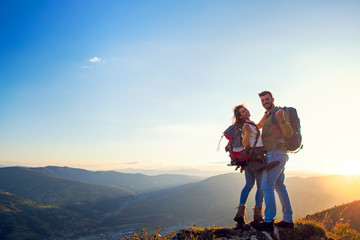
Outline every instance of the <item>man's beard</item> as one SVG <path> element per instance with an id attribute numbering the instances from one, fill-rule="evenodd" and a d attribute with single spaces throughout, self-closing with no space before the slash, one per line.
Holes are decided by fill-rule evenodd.
<path id="1" fill-rule="evenodd" d="M 273 106 L 273 104 L 271 103 L 267 104 L 263 107 L 267 110 L 270 110 Z"/>

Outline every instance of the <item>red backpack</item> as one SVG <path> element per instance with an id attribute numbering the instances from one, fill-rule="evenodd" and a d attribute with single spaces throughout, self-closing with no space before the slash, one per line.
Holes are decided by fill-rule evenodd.
<path id="1" fill-rule="evenodd" d="M 229 141 L 225 149 L 226 152 L 229 152 L 230 162 L 231 163 L 227 165 L 229 166 L 237 166 L 236 170 L 240 167 L 242 166 L 246 166 L 251 156 L 252 150 L 246 149 L 242 146 L 242 130 L 239 128 L 234 124 L 233 124 L 226 129 L 223 134 Z M 255 147 L 258 137 L 260 136 L 260 132 L 259 130 L 256 137 L 256 141 L 254 145 Z M 247 123 L 256 126 L 253 122 L 245 122 Z"/>

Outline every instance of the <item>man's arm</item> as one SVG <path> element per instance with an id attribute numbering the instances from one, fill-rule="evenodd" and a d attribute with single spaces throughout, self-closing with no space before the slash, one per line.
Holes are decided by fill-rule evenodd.
<path id="1" fill-rule="evenodd" d="M 276 117 L 277 117 L 279 121 L 279 125 L 282 131 L 286 137 L 291 137 L 293 134 L 293 130 L 291 125 L 288 120 L 287 120 L 285 116 L 285 112 L 281 109 L 276 112 Z"/>

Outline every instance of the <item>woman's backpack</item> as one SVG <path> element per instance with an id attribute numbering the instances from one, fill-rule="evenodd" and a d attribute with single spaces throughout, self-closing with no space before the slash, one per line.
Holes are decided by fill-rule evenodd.
<path id="1" fill-rule="evenodd" d="M 236 170 L 240 167 L 244 167 L 248 165 L 250 160 L 252 170 L 256 170 L 262 167 L 257 163 L 260 159 L 263 164 L 267 164 L 266 163 L 264 158 L 259 158 L 260 151 L 255 147 L 259 137 L 260 137 L 260 132 L 256 125 L 252 122 L 245 122 L 252 125 L 256 127 L 257 131 L 256 139 L 254 145 L 245 149 L 242 144 L 242 133 L 241 129 L 234 124 L 230 126 L 225 130 L 223 134 L 229 141 L 228 145 L 225 147 L 225 151 L 229 152 L 230 162 L 229 166 L 237 166 L 235 170 Z M 263 152 L 261 156 L 266 156 Z M 254 152 L 255 148 L 258 150 Z"/>
<path id="2" fill-rule="evenodd" d="M 239 169 L 237 168 L 248 166 L 249 170 L 253 171 L 257 170 L 264 169 L 268 170 L 280 163 L 280 161 L 275 161 L 271 163 L 267 164 L 266 156 L 266 152 L 265 152 L 263 147 L 255 147 L 258 140 L 260 136 L 260 132 L 254 123 L 250 122 L 246 122 L 253 125 L 257 128 L 257 133 L 255 142 L 252 147 L 248 147 L 245 149 L 242 145 L 242 133 L 241 129 L 234 124 L 228 127 L 224 132 L 219 142 L 218 147 L 218 152 L 222 137 L 225 136 L 229 141 L 225 148 L 225 152 L 229 152 L 230 162 L 229 166 L 236 166 L 235 170 Z"/>
<path id="3" fill-rule="evenodd" d="M 233 124 L 226 129 L 223 134 L 228 141 L 229 141 L 225 149 L 226 152 L 229 152 L 230 162 L 229 166 L 237 166 L 237 168 L 236 169 L 242 166 L 246 166 L 248 162 L 246 161 L 249 159 L 250 155 L 242 145 L 242 132 L 240 128 L 239 128 L 234 124 Z"/>

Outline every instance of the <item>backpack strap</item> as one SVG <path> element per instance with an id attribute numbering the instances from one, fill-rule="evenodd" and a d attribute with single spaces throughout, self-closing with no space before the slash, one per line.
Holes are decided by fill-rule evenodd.
<path id="1" fill-rule="evenodd" d="M 272 117 L 272 122 L 275 126 L 276 125 L 278 124 L 278 120 L 276 119 L 276 115 L 277 111 L 278 111 L 283 108 L 279 107 L 276 107 L 276 109 L 273 114 Z"/>
<path id="2" fill-rule="evenodd" d="M 224 134 L 223 134 L 220 139 L 218 144 L 217 151 L 218 153 L 219 151 L 219 149 L 221 141 L 224 136 Z"/>
<path id="3" fill-rule="evenodd" d="M 256 125 L 255 123 L 248 121 L 247 121 L 244 123 L 250 124 L 254 126 L 255 126 L 255 127 L 257 131 L 257 133 L 255 141 L 252 147 L 253 149 L 256 145 L 260 135 L 260 131 Z"/>
<path id="4" fill-rule="evenodd" d="M 252 147 L 251 146 L 250 156 L 251 156 L 256 146 L 258 140 L 260 136 L 260 131 L 256 125 L 255 123 L 248 121 L 244 122 L 252 125 L 255 126 L 256 130 L 257 128 L 257 133 L 255 141 Z"/>

